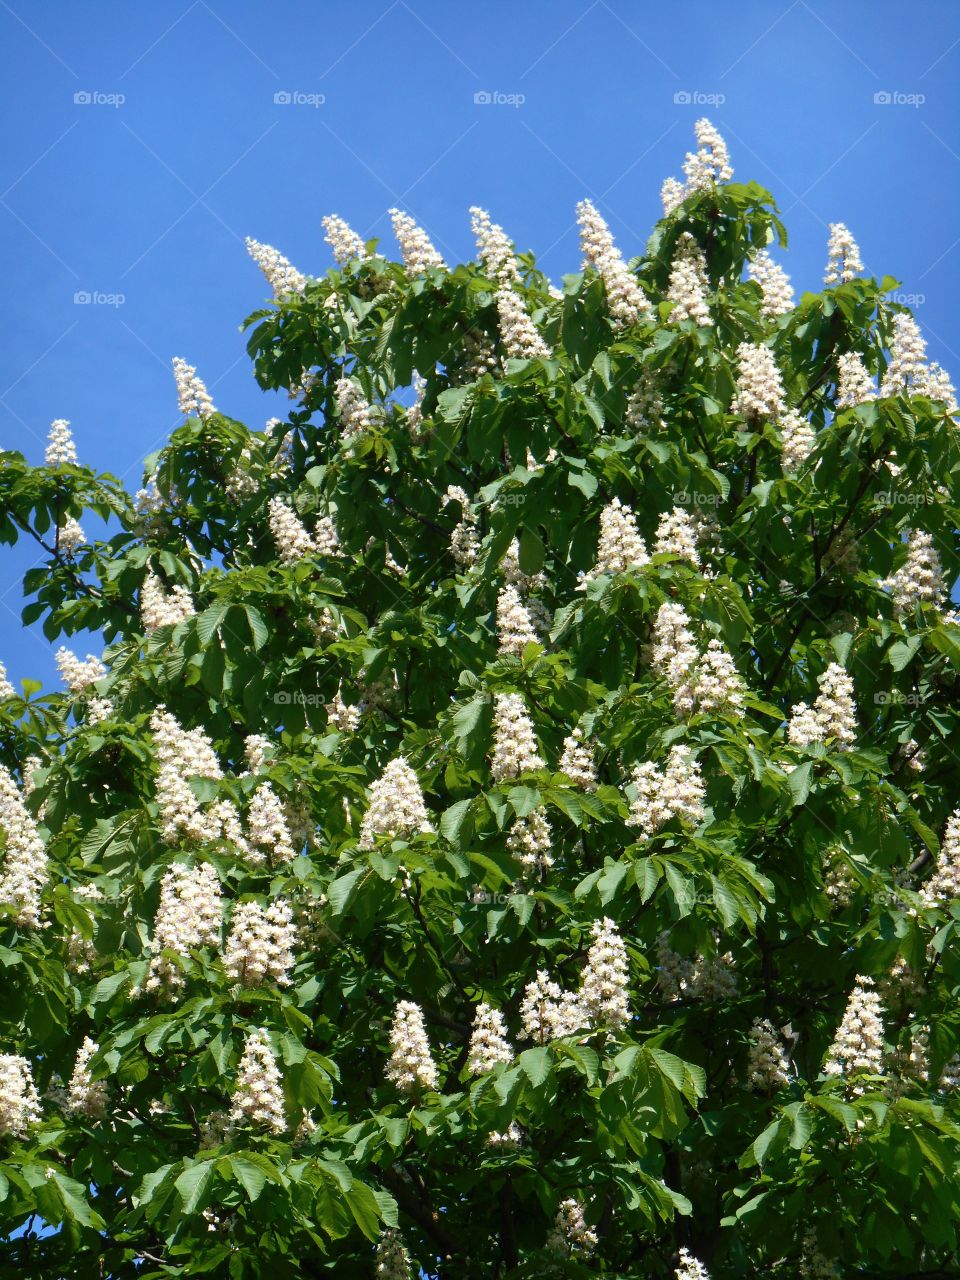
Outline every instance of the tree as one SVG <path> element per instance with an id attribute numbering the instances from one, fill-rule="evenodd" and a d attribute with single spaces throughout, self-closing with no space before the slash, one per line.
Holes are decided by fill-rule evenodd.
<path id="1" fill-rule="evenodd" d="M 741 1277 L 958 1275 L 960 811 L 956 811 L 960 626 L 947 597 L 959 570 L 957 402 L 909 314 L 886 298 L 895 281 L 865 278 L 851 233 L 833 225 L 825 289 L 799 298 L 768 250 L 786 237 L 769 193 L 734 182 L 723 140 L 704 120 L 643 257 L 626 263 L 590 202 L 577 208 L 585 265 L 557 290 L 482 209 L 472 210 L 479 260 L 450 268 L 408 215 L 392 211 L 403 260 L 393 263 L 336 217 L 325 221 L 338 266 L 308 279 L 270 247 L 248 242 L 276 297 L 251 317 L 249 347 L 261 387 L 290 389 L 290 417 L 254 432 L 217 410 L 192 366 L 174 362 L 184 423 L 154 458 L 137 496 L 79 463 L 67 423 L 55 423 L 44 466 L 2 454 L 2 540 L 33 537 L 48 558 L 25 576 L 25 618 L 50 638 L 102 632 L 103 659 L 59 653 L 66 693 L 0 690 L 1 914 L 0 1143 L 4 1270 L 30 1276 L 506 1276 Z M 88 510 L 110 519 L 111 537 L 86 542 L 79 520 Z"/>

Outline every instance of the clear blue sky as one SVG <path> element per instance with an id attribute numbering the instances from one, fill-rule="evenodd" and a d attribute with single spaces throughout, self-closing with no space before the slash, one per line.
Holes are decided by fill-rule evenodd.
<path id="1" fill-rule="evenodd" d="M 659 211 L 659 183 L 679 171 L 696 116 L 706 113 L 727 137 L 738 180 L 756 179 L 774 191 L 792 236 L 785 263 L 799 290 L 821 285 L 828 221 L 844 220 L 857 236 L 869 271 L 895 274 L 914 295 L 932 357 L 960 378 L 958 177 L 960 173 L 960 6 L 953 0 L 874 0 L 653 4 L 612 0 L 465 4 L 442 0 L 326 0 L 322 3 L 92 0 L 0 0 L 0 52 L 6 113 L 0 179 L 6 334 L 0 349 L 0 441 L 40 462 L 48 424 L 58 416 L 72 421 L 82 460 L 139 484 L 142 457 L 158 446 L 178 420 L 169 359 L 179 354 L 198 366 L 220 408 L 258 428 L 277 408 L 255 385 L 238 325 L 266 297 L 266 285 L 242 247 L 245 234 L 275 245 L 308 274 L 331 265 L 319 218 L 337 211 L 364 235 L 381 234 L 394 252 L 386 208 L 406 206 L 452 260 L 473 254 L 467 207 L 482 204 L 556 279 L 579 264 L 573 205 L 587 195 L 600 206 L 627 255 L 640 250 Z M 0 655 L 15 683 L 28 674 L 58 688 L 51 648 L 39 634 L 20 631 L 20 578 L 33 553 L 0 548 Z M 123 296 L 122 304 L 74 302 L 76 293 Z M 474 102 L 483 92 L 522 99 L 518 105 Z M 709 95 L 710 103 L 677 101 L 677 95 Z M 277 94 L 324 101 L 275 103 Z M 876 103 L 876 93 L 912 100 Z"/>

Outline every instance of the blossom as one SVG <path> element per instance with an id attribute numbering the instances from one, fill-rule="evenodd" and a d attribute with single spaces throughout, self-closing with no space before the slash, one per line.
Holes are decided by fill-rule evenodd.
<path id="1" fill-rule="evenodd" d="M 523 1131 L 516 1122 L 511 1121 L 506 1131 L 493 1131 L 488 1134 L 485 1140 L 485 1145 L 498 1150 L 506 1151 L 518 1148 L 523 1143 Z"/>
<path id="2" fill-rule="evenodd" d="M 592 924 L 593 942 L 588 951 L 586 962 L 581 978 L 580 1000 L 593 1026 L 620 1029 L 629 1023 L 628 989 L 629 973 L 626 948 L 614 922 L 606 917 Z"/>
<path id="3" fill-rule="evenodd" d="M 258 1028 L 249 1033 L 246 1038 L 238 1069 L 237 1080 L 230 1113 L 230 1121 L 234 1124 L 250 1123 L 274 1134 L 280 1134 L 287 1128 L 281 1075 L 266 1030 Z"/>
<path id="4" fill-rule="evenodd" d="M 40 1100 L 33 1078 L 31 1065 L 24 1056 L 13 1054 L 0 1054 L 0 1136 L 7 1135 L 22 1139 L 26 1137 L 29 1127 L 40 1122 L 42 1118 Z"/>
<path id="5" fill-rule="evenodd" d="M 539 752 L 533 726 L 521 696 L 517 694 L 496 694 L 494 701 L 494 741 L 491 762 L 491 773 L 495 783 L 520 776 L 524 772 L 542 769 L 546 766 Z"/>
<path id="6" fill-rule="evenodd" d="M 657 936 L 657 987 L 665 999 L 672 1001 L 681 996 L 687 996 L 704 1001 L 723 1001 L 731 998 L 738 992 L 734 960 L 731 952 L 700 955 L 691 960 L 675 952 L 670 946 L 669 933 L 664 931 Z"/>
<path id="7" fill-rule="evenodd" d="M 64 465 L 77 465 L 78 461 L 75 443 L 67 420 L 59 419 L 52 421 L 45 453 L 45 465 L 51 467 L 58 467 Z"/>
<path id="8" fill-rule="evenodd" d="M 433 832 L 434 828 L 430 821 L 417 775 L 402 755 L 389 762 L 381 776 L 371 786 L 368 806 L 362 821 L 358 846 L 362 849 L 373 849 L 378 836 L 385 835 L 392 839 L 400 837 L 411 838 L 417 834 Z"/>
<path id="9" fill-rule="evenodd" d="M 469 568 L 476 562 L 480 543 L 476 517 L 471 508 L 469 497 L 461 487 L 450 485 L 441 499 L 441 506 L 445 508 L 453 501 L 460 505 L 462 514 L 461 519 L 452 532 L 450 539 L 450 551 L 455 561 L 460 567 Z"/>
<path id="10" fill-rule="evenodd" d="M 800 701 L 791 710 L 787 728 L 788 741 L 793 745 L 802 747 L 825 740 L 823 727 L 814 709 L 804 701 Z"/>
<path id="11" fill-rule="evenodd" d="M 423 427 L 423 407 L 427 386 L 427 381 L 416 369 L 413 373 L 412 384 L 415 395 L 414 403 L 406 409 L 406 423 L 411 435 L 416 435 Z"/>
<path id="12" fill-rule="evenodd" d="M 553 835 L 544 807 L 539 806 L 514 822 L 507 835 L 506 846 L 520 864 L 525 875 L 548 871 L 555 864 L 552 852 Z"/>
<path id="13" fill-rule="evenodd" d="M 833 738 L 839 750 L 850 750 L 857 737 L 856 708 L 853 693 L 853 683 L 848 673 L 838 663 L 831 663 L 818 680 L 819 694 L 812 708 L 803 700 L 792 708 L 787 729 L 788 740 L 792 745 L 805 746 Z"/>
<path id="14" fill-rule="evenodd" d="M 558 1207 L 553 1228 L 547 1242 L 547 1248 L 552 1252 L 566 1255 L 575 1254 L 588 1256 L 593 1253 L 599 1242 L 597 1233 L 586 1224 L 583 1206 L 578 1199 L 571 1197 L 562 1201 Z"/>
<path id="15" fill-rule="evenodd" d="M 872 978 L 858 975 L 843 1016 L 827 1055 L 823 1070 L 827 1076 L 848 1076 L 856 1072 L 883 1073 L 883 1040 L 884 1034 L 881 1003 Z"/>
<path id="16" fill-rule="evenodd" d="M 782 417 L 780 422 L 781 444 L 781 464 L 785 473 L 795 472 L 808 457 L 816 442 L 816 432 L 809 422 L 801 417 L 797 410 L 789 409 Z"/>
<path id="17" fill-rule="evenodd" d="M 478 255 L 489 278 L 501 285 L 508 286 L 520 277 L 513 244 L 506 235 L 502 227 L 491 222 L 489 213 L 480 207 L 472 206 L 469 211 L 471 218 L 471 228 L 476 239 Z"/>
<path id="18" fill-rule="evenodd" d="M 708 643 L 707 648 L 696 664 L 693 679 L 693 693 L 696 710 L 701 713 L 736 712 L 742 707 L 743 682 L 736 668 L 732 656 L 719 639 L 713 638 Z"/>
<path id="19" fill-rule="evenodd" d="M 589 792 L 594 791 L 598 783 L 591 745 L 585 739 L 581 729 L 577 726 L 564 740 L 562 753 L 558 767 L 559 772 L 563 773 L 576 785 Z"/>
<path id="20" fill-rule="evenodd" d="M 344 733 L 354 732 L 358 728 L 361 717 L 361 711 L 358 706 L 348 705 L 343 700 L 341 688 L 339 686 L 331 702 L 325 705 L 328 718 L 328 725 L 332 731 Z"/>
<path id="21" fill-rule="evenodd" d="M 761 248 L 747 265 L 748 276 L 759 285 L 762 291 L 761 314 L 768 318 L 773 318 L 787 313 L 794 308 L 794 293 L 789 277 L 781 267 L 774 262 L 767 250 Z"/>
<path id="22" fill-rule="evenodd" d="M 545 584 L 545 574 L 541 571 L 530 574 L 525 573 L 520 567 L 519 554 L 519 540 L 515 537 L 510 543 L 502 559 L 500 567 L 506 582 L 525 592 L 535 591 L 542 588 Z"/>
<path id="23" fill-rule="evenodd" d="M 65 1109 L 69 1114 L 80 1115 L 95 1119 L 100 1118 L 105 1114 L 107 1105 L 107 1087 L 104 1081 L 93 1081 L 89 1067 L 90 1060 L 99 1050 L 99 1045 L 85 1036 L 77 1055 L 74 1068 L 67 1087 Z"/>
<path id="24" fill-rule="evenodd" d="M 947 599 L 947 587 L 939 554 L 933 544 L 932 535 L 925 530 L 907 530 L 907 557 L 903 565 L 889 577 L 880 581 L 880 586 L 890 592 L 895 614 L 900 615 L 911 612 L 921 605 L 928 604 L 940 610 Z"/>
<path id="25" fill-rule="evenodd" d="M 0 765 L 0 827 L 5 837 L 2 873 L 0 877 L 0 902 L 14 906 L 16 923 L 23 928 L 40 927 L 41 893 L 48 880 L 48 860 L 46 850 L 34 820 L 24 803 L 22 795 L 13 776 L 5 766 Z"/>
<path id="26" fill-rule="evenodd" d="M 188 364 L 181 357 L 173 358 L 173 370 L 176 382 L 180 412 L 187 418 L 194 416 L 204 419 L 217 412 L 205 385 L 198 375 L 195 367 Z"/>
<path id="27" fill-rule="evenodd" d="M 654 625 L 654 645 L 652 651 L 652 664 L 662 673 L 673 693 L 674 706 L 679 714 L 691 714 L 696 700 L 693 683 L 693 670 L 698 658 L 697 644 L 690 626 L 690 619 L 683 607 L 675 601 L 666 601 L 659 608 Z"/>
<path id="28" fill-rule="evenodd" d="M 947 821 L 943 839 L 933 873 L 920 889 L 920 896 L 925 906 L 932 907 L 941 904 L 948 904 L 960 897 L 960 809 L 956 809 Z"/>
<path id="29" fill-rule="evenodd" d="M 662 184 L 660 192 L 664 216 L 667 216 L 676 210 L 683 202 L 686 197 L 686 191 L 683 183 L 673 177 L 667 177 Z"/>
<path id="30" fill-rule="evenodd" d="M 524 306 L 523 300 L 513 288 L 501 287 L 496 296 L 501 336 L 506 353 L 510 357 L 519 359 L 550 358 L 551 352 L 537 331 Z"/>
<path id="31" fill-rule="evenodd" d="M 659 430 L 663 425 L 664 404 L 653 374 L 647 366 L 641 366 L 637 383 L 627 399 L 624 418 L 624 425 L 634 433 Z"/>
<path id="32" fill-rule="evenodd" d="M 196 613 L 191 596 L 184 586 L 175 585 L 168 592 L 152 570 L 148 570 L 140 590 L 140 613 L 144 631 L 148 636 L 163 626 L 175 626 Z"/>
<path id="33" fill-rule="evenodd" d="M 145 990 L 152 991 L 161 988 L 171 992 L 183 986 L 184 980 L 177 966 L 163 954 L 167 950 L 186 960 L 191 951 L 208 945 L 219 947 L 222 919 L 222 901 L 220 881 L 214 868 L 208 864 L 191 865 L 175 864 L 167 869 L 161 880 L 160 897 L 150 948 L 150 960 Z"/>
<path id="34" fill-rule="evenodd" d="M 490 1071 L 498 1064 L 513 1061 L 513 1052 L 506 1038 L 506 1026 L 501 1012 L 483 1001 L 476 1008 L 468 1050 L 467 1069 L 471 1075 L 480 1075 Z"/>
<path id="35" fill-rule="evenodd" d="M 365 397 L 362 389 L 356 380 L 342 376 L 337 382 L 335 388 L 335 396 L 338 410 L 343 426 L 343 443 L 350 443 L 355 437 L 372 428 L 375 422 L 375 412 Z"/>
<path id="36" fill-rule="evenodd" d="M 696 529 L 692 519 L 682 507 L 675 506 L 672 511 L 663 513 L 659 520 L 654 547 L 654 554 L 668 554 L 686 560 L 696 569 L 700 569 L 700 559 L 698 550 Z"/>
<path id="37" fill-rule="evenodd" d="M 633 776 L 636 797 L 631 806 L 627 824 L 640 829 L 642 839 L 651 837 L 668 821 L 675 817 L 695 826 L 704 819 L 705 789 L 699 765 L 688 747 L 677 745 L 671 749 L 665 769 L 660 770 L 654 762 L 646 762 L 636 767 Z"/>
<path id="38" fill-rule="evenodd" d="M 336 215 L 327 215 L 322 220 L 326 239 L 332 250 L 337 264 L 342 265 L 352 259 L 362 259 L 366 257 L 365 245 L 363 240 L 343 219 Z"/>
<path id="39" fill-rule="evenodd" d="M 391 1054 L 386 1067 L 386 1076 L 402 1093 L 411 1093 L 421 1088 L 436 1089 L 438 1081 L 438 1071 L 432 1057 L 421 1008 L 414 1002 L 404 1000 L 397 1003 L 390 1033 Z"/>
<path id="40" fill-rule="evenodd" d="M 69 560 L 73 559 L 78 548 L 87 542 L 85 533 L 77 520 L 72 517 L 68 517 L 57 527 L 56 540 L 56 547 L 59 553 Z"/>
<path id="41" fill-rule="evenodd" d="M 501 654 L 522 657 L 527 644 L 539 642 L 531 621 L 530 614 L 515 587 L 507 583 L 497 596 L 496 619 L 498 639 L 498 650 Z"/>
<path id="42" fill-rule="evenodd" d="M 737 346 L 738 371 L 737 376 L 737 391 L 731 406 L 732 411 L 746 418 L 768 418 L 777 419 L 786 409 L 783 382 L 772 351 L 766 345 L 743 342 Z"/>
<path id="43" fill-rule="evenodd" d="M 562 991 L 544 970 L 539 970 L 534 981 L 526 985 L 520 1007 L 520 1017 L 525 1038 L 533 1039 L 541 1043 L 571 1035 L 583 1027 L 587 1019 L 579 998 L 575 993 Z"/>
<path id="44" fill-rule="evenodd" d="M 292 862 L 296 855 L 284 806 L 269 783 L 263 783 L 256 790 L 251 798 L 247 816 L 247 848 L 242 840 L 236 841 L 252 863 L 267 861 L 273 867 Z"/>
<path id="45" fill-rule="evenodd" d="M 789 1061 L 776 1030 L 770 1020 L 757 1018 L 753 1021 L 750 1036 L 747 1069 L 747 1083 L 750 1088 L 762 1092 L 775 1091 L 789 1082 Z"/>
<path id="46" fill-rule="evenodd" d="M 709 1273 L 700 1261 L 684 1247 L 679 1250 L 680 1263 L 675 1272 L 676 1280 L 710 1280 Z"/>
<path id="47" fill-rule="evenodd" d="M 670 271 L 666 298 L 675 304 L 670 316 L 671 321 L 689 320 L 700 326 L 709 326 L 714 323 L 706 300 L 709 284 L 705 255 L 689 232 L 683 232 L 678 238 Z"/>
<path id="48" fill-rule="evenodd" d="M 184 835 L 203 841 L 217 839 L 222 826 L 201 809 L 201 803 L 189 785 L 190 779 L 195 777 L 218 781 L 224 775 L 209 738 L 200 729 L 184 730 L 174 716 L 161 704 L 152 714 L 150 722 L 157 765 L 156 797 L 161 819 L 161 833 L 167 843 L 174 844 Z"/>
<path id="49" fill-rule="evenodd" d="M 686 178 L 686 194 L 703 189 L 709 189 L 718 183 L 731 181 L 733 170 L 729 162 L 729 153 L 724 139 L 706 117 L 695 121 L 694 130 L 698 148 L 695 153 L 687 153 L 683 167 Z"/>
<path id="50" fill-rule="evenodd" d="M 828 258 L 824 279 L 825 285 L 834 285 L 851 281 L 863 268 L 859 247 L 848 228 L 842 223 L 831 223 L 829 227 Z"/>
<path id="51" fill-rule="evenodd" d="M 275 248 L 247 237 L 244 241 L 250 256 L 260 269 L 273 290 L 275 299 L 279 301 L 289 294 L 303 294 L 308 279 L 301 273 Z"/>
<path id="52" fill-rule="evenodd" d="M 577 204 L 577 211 L 584 270 L 594 269 L 603 281 L 608 305 L 615 329 L 632 326 L 650 314 L 651 306 L 637 278 L 627 266 L 615 245 L 607 224 L 590 200 L 583 200 Z"/>
<path id="53" fill-rule="evenodd" d="M 17 696 L 16 690 L 9 680 L 7 670 L 4 664 L 0 661 L 0 700 Z"/>
<path id="54" fill-rule="evenodd" d="M 268 980 L 276 982 L 278 986 L 290 986 L 290 975 L 296 960 L 295 949 L 297 937 L 290 906 L 284 899 L 277 899 L 264 908 L 256 902 L 241 902 L 235 906 L 224 952 L 224 965 L 228 976 L 245 986 L 257 986 Z"/>
<path id="55" fill-rule="evenodd" d="M 860 354 L 855 352 L 848 352 L 839 356 L 837 362 L 837 387 L 836 408 L 853 407 L 877 399 L 877 390 Z"/>
<path id="56" fill-rule="evenodd" d="M 408 215 L 396 208 L 392 208 L 388 211 L 391 218 L 395 235 L 400 245 L 404 266 L 411 275 L 419 275 L 431 269 L 446 269 L 446 262 L 433 245 L 424 230 Z"/>
<path id="57" fill-rule="evenodd" d="M 106 676 L 107 671 L 101 660 L 89 654 L 84 662 L 72 652 L 62 645 L 54 657 L 60 674 L 70 691 L 75 694 L 81 694 L 92 684 Z"/>
<path id="58" fill-rule="evenodd" d="M 386 1229 L 380 1235 L 376 1244 L 374 1274 L 377 1280 L 410 1280 L 411 1260 L 398 1231 L 393 1229 Z"/>
<path id="59" fill-rule="evenodd" d="M 631 507 L 614 498 L 602 511 L 600 517 L 600 530 L 595 567 L 590 572 L 582 577 L 577 590 L 584 590 L 593 579 L 604 574 L 620 574 L 642 567 L 649 562 L 646 545 L 640 533 Z"/>

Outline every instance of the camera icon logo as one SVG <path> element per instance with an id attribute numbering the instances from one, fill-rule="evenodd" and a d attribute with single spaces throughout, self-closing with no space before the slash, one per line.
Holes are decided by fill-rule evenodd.
<path id="1" fill-rule="evenodd" d="M 79 91 L 74 93 L 73 98 L 74 103 L 78 105 L 89 105 L 92 101 L 92 94 L 88 91 Z"/>
<path id="2" fill-rule="evenodd" d="M 674 93 L 673 98 L 674 104 L 679 105 L 689 105 L 692 100 L 692 94 L 688 91 L 678 91 Z"/>
<path id="3" fill-rule="evenodd" d="M 292 95 L 290 91 L 276 91 L 273 96 L 273 101 L 275 105 L 290 105 L 292 101 Z"/>
<path id="4" fill-rule="evenodd" d="M 473 96 L 473 100 L 476 105 L 489 105 L 492 101 L 492 94 L 488 91 L 476 91 Z"/>

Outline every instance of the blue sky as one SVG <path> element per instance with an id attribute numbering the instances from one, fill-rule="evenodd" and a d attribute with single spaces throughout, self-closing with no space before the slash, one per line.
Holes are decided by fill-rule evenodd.
<path id="1" fill-rule="evenodd" d="M 238 325 L 266 296 L 266 286 L 242 247 L 245 234 L 275 245 L 308 274 L 331 265 L 319 219 L 337 211 L 364 235 L 381 235 L 394 253 L 386 211 L 394 203 L 411 211 L 451 260 L 473 254 L 467 206 L 481 203 L 555 278 L 579 266 L 573 205 L 587 195 L 599 205 L 628 256 L 640 250 L 659 211 L 659 183 L 679 171 L 697 116 L 707 114 L 727 138 L 738 180 L 756 179 L 774 191 L 792 239 L 784 261 L 799 290 L 821 285 L 828 221 L 843 220 L 857 236 L 869 271 L 896 275 L 915 302 L 933 358 L 960 377 L 960 337 L 956 325 L 960 239 L 955 217 L 960 173 L 960 7 L 952 0 L 873 0 L 655 4 L 615 1 L 467 5 L 431 0 L 253 4 L 250 0 L 48 3 L 0 0 L 0 58 L 8 119 L 0 154 L 0 252 L 7 297 L 6 336 L 0 347 L 0 442 L 40 462 L 50 420 L 71 420 L 82 459 L 138 485 L 142 460 L 178 423 L 170 359 L 179 354 L 198 367 L 221 409 L 257 428 L 280 407 L 256 388 Z M 35 561 L 25 546 L 0 550 L 0 655 L 15 682 L 29 675 L 57 688 L 51 645 L 19 625 L 22 571 Z"/>

